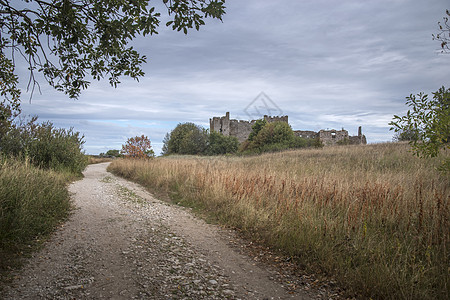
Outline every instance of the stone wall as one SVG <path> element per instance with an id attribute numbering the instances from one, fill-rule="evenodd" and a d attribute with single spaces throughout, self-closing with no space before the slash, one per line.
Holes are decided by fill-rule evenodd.
<path id="1" fill-rule="evenodd" d="M 222 117 L 213 117 L 210 121 L 210 132 L 216 131 L 221 133 L 226 136 L 233 136 L 237 137 L 238 141 L 241 142 L 247 140 L 252 130 L 252 127 L 256 121 L 256 120 L 249 121 L 230 119 L 229 112 L 226 112 L 226 115 Z M 279 121 L 288 123 L 288 116 L 273 116 L 275 117 L 265 115 L 264 118 L 268 123 Z"/>
<path id="2" fill-rule="evenodd" d="M 319 138 L 325 146 L 334 145 L 338 142 L 342 141 L 349 140 L 348 130 L 341 129 L 343 130 L 321 130 L 317 133 Z"/>
<path id="3" fill-rule="evenodd" d="M 365 135 L 360 135 L 362 136 L 350 136 L 349 138 L 350 144 L 367 144 L 367 141 Z"/>
<path id="4" fill-rule="evenodd" d="M 231 128 L 230 132 L 230 136 L 234 136 L 237 137 L 238 141 L 241 142 L 247 140 L 252 130 L 252 127 L 255 121 L 249 121 L 251 122 L 239 120 L 230 120 L 230 128 Z"/>
<path id="5" fill-rule="evenodd" d="M 294 130 L 294 135 L 295 135 L 302 138 L 316 138 L 317 136 L 317 132 L 313 131 L 306 131 L 298 130 Z"/>
<path id="6" fill-rule="evenodd" d="M 269 123 L 274 122 L 284 122 L 288 123 L 288 116 L 270 116 L 264 115 L 264 119 Z M 254 122 L 253 120 L 252 122 Z"/>

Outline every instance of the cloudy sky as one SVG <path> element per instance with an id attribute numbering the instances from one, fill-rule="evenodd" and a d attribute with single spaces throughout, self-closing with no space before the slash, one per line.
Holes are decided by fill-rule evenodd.
<path id="1" fill-rule="evenodd" d="M 357 134 L 357 127 L 361 125 L 369 143 L 389 141 L 393 138 L 388 124 L 394 114 L 401 114 L 406 111 L 405 96 L 421 92 L 431 93 L 443 85 L 450 86 L 450 54 L 440 54 L 438 42 L 432 40 L 432 34 L 438 32 L 437 22 L 442 20 L 446 9 L 450 9 L 450 0 L 281 0 L 226 0 L 227 10 L 223 22 L 211 20 L 198 32 L 190 32 L 187 36 L 164 27 L 160 28 L 159 35 L 138 39 L 132 44 L 149 59 L 144 68 L 146 75 L 137 82 L 123 77 L 118 89 L 110 87 L 107 81 L 93 83 L 77 100 L 72 100 L 41 82 L 42 94 L 35 94 L 30 104 L 27 100 L 29 95 L 24 89 L 22 106 L 25 114 L 38 115 L 41 121 L 49 120 L 59 127 L 73 127 L 85 135 L 85 151 L 89 154 L 96 154 L 112 149 L 119 149 L 128 137 L 144 134 L 150 138 L 156 153 L 160 153 L 164 135 L 181 122 L 193 122 L 209 129 L 209 117 L 225 115 L 228 110 L 233 119 L 255 119 L 265 114 L 288 115 L 292 128 L 300 130 L 347 129 L 351 135 Z M 262 91 L 271 100 L 258 98 Z M 21 85 L 26 89 L 26 77 Z M 150 1 L 159 5 L 160 1 Z"/>

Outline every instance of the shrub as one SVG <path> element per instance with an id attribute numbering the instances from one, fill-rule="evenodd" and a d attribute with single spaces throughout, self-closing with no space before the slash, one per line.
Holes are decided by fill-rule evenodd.
<path id="1" fill-rule="evenodd" d="M 285 122 L 273 122 L 265 125 L 258 133 L 254 139 L 255 146 L 260 147 L 264 145 L 281 143 L 282 144 L 287 144 L 291 143 L 294 137 L 294 134 L 289 124 Z"/>
<path id="2" fill-rule="evenodd" d="M 256 120 L 254 125 L 252 127 L 252 131 L 249 136 L 247 140 L 249 141 L 253 141 L 253 139 L 257 136 L 259 132 L 267 123 L 268 122 L 264 119 L 259 119 L 257 120 Z"/>
<path id="3" fill-rule="evenodd" d="M 391 129 L 400 134 L 404 133 L 408 133 L 409 142 L 412 147 L 414 154 L 420 157 L 437 157 L 440 151 L 445 151 L 450 149 L 450 89 L 443 87 L 433 93 L 433 99 L 429 99 L 427 94 L 421 93 L 407 97 L 406 103 L 411 109 L 408 110 L 406 115 L 401 117 L 396 115 L 390 123 Z M 448 167 L 450 163 L 448 159 L 443 161 L 440 167 L 441 171 L 450 173 Z"/>
<path id="4" fill-rule="evenodd" d="M 54 128 L 52 123 L 46 122 L 38 126 L 33 132 L 31 141 L 27 150 L 32 163 L 43 168 L 50 168 L 56 170 L 66 170 L 75 173 L 81 173 L 86 166 L 87 160 L 85 156 L 82 152 L 82 144 L 84 144 L 83 138 L 79 132 L 74 132 L 72 128 L 67 130 L 62 128 Z"/>
<path id="5" fill-rule="evenodd" d="M 0 103 L 0 140 L 1 140 L 11 127 L 14 118 L 18 115 L 20 111 L 18 106 L 12 106 L 4 101 Z"/>
<path id="6" fill-rule="evenodd" d="M 247 154 L 269 152 L 273 152 L 296 148 L 301 148 L 314 145 L 316 141 L 295 136 L 293 131 L 289 124 L 285 122 L 276 122 L 268 123 L 265 121 L 259 120 L 252 126 L 253 130 L 249 137 L 249 139 L 241 144 L 239 151 L 243 154 Z"/>
<path id="7" fill-rule="evenodd" d="M 404 130 L 400 130 L 394 134 L 393 139 L 394 142 L 411 141 L 418 140 L 419 138 L 418 133 L 411 130 L 405 129 Z"/>
<path id="8" fill-rule="evenodd" d="M 10 128 L 0 141 L 0 149 L 3 154 L 23 159 L 29 158 L 31 163 L 42 168 L 60 170 L 66 170 L 73 173 L 81 173 L 87 163 L 87 159 L 82 152 L 83 138 L 79 132 L 75 132 L 72 128 L 69 129 L 55 128 L 51 122 L 45 122 L 37 125 L 37 118 L 33 117 L 27 122 L 21 121 Z"/>
<path id="9" fill-rule="evenodd" d="M 200 126 L 187 122 L 189 123 L 182 123 L 178 124 L 174 130 L 172 130 L 170 134 L 164 139 L 163 154 L 189 154 L 193 155 L 204 154 L 207 148 L 207 143 L 208 139 L 206 130 Z"/>
<path id="10" fill-rule="evenodd" d="M 209 134 L 208 139 L 208 143 L 206 153 L 208 155 L 218 155 L 232 153 L 236 153 L 238 149 L 239 143 L 236 137 L 230 136 L 226 136 L 214 131 Z"/>

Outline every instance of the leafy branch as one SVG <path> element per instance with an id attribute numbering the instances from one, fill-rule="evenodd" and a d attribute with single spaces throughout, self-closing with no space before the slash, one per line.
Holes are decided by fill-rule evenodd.
<path id="1" fill-rule="evenodd" d="M 146 61 L 146 56 L 139 53 L 127 44 L 138 35 L 151 35 L 158 34 L 157 30 L 160 24 L 161 13 L 157 12 L 155 7 L 149 7 L 149 0 L 124 1 L 68 0 L 23 0 L 27 8 L 22 8 L 18 1 L 10 1 L 0 0 L 0 68 L 11 74 L 0 79 L 13 78 L 14 72 L 9 66 L 16 66 L 16 54 L 26 61 L 29 72 L 28 88 L 32 94 L 39 85 L 35 75 L 36 72 L 42 73 L 46 81 L 57 90 L 68 94 L 70 98 L 78 98 L 82 90 L 89 86 L 91 79 L 98 80 L 107 77 L 110 84 L 115 87 L 119 84 L 121 76 L 128 76 L 136 80 L 144 74 L 142 66 Z M 186 34 L 190 28 L 198 29 L 205 24 L 204 19 L 209 17 L 221 20 L 225 12 L 224 1 L 210 0 L 162 0 L 174 20 L 165 24 Z M 16 89 L 17 81 L 0 82 L 3 94 L 3 85 L 12 84 Z M 8 101 L 14 100 L 11 93 Z"/>
<path id="2" fill-rule="evenodd" d="M 438 23 L 439 29 L 439 33 L 431 35 L 433 36 L 433 40 L 435 40 L 439 41 L 441 46 L 442 50 L 441 52 L 446 53 L 450 53 L 450 48 L 449 44 L 450 40 L 450 26 L 449 22 L 450 12 L 449 10 L 446 10 L 446 16 L 443 17 L 443 23 L 439 22 Z"/>
<path id="3" fill-rule="evenodd" d="M 394 115 L 393 121 L 388 124 L 392 126 L 390 129 L 396 132 L 408 132 L 411 138 L 410 143 L 416 156 L 423 157 L 435 157 L 439 154 L 440 150 L 450 149 L 450 90 L 442 86 L 439 90 L 433 93 L 433 98 L 430 100 L 427 94 L 421 93 L 407 97 L 406 104 L 410 107 L 405 116 L 401 116 Z M 445 161 L 443 167 L 449 170 L 449 162 Z"/>

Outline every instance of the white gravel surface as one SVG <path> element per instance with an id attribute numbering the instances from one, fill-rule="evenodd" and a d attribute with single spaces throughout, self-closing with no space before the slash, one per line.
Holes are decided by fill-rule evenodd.
<path id="1" fill-rule="evenodd" d="M 85 178 L 70 185 L 70 189 L 76 209 L 70 219 L 55 233 L 42 250 L 35 255 L 16 276 L 16 280 L 3 291 L 2 299 L 227 299 L 308 299 L 322 297 L 301 291 L 289 292 L 276 278 L 276 272 L 265 267 L 230 246 L 230 241 L 237 238 L 233 232 L 208 224 L 194 217 L 189 210 L 157 200 L 140 186 L 106 172 L 107 163 L 89 165 L 84 173 Z"/>

